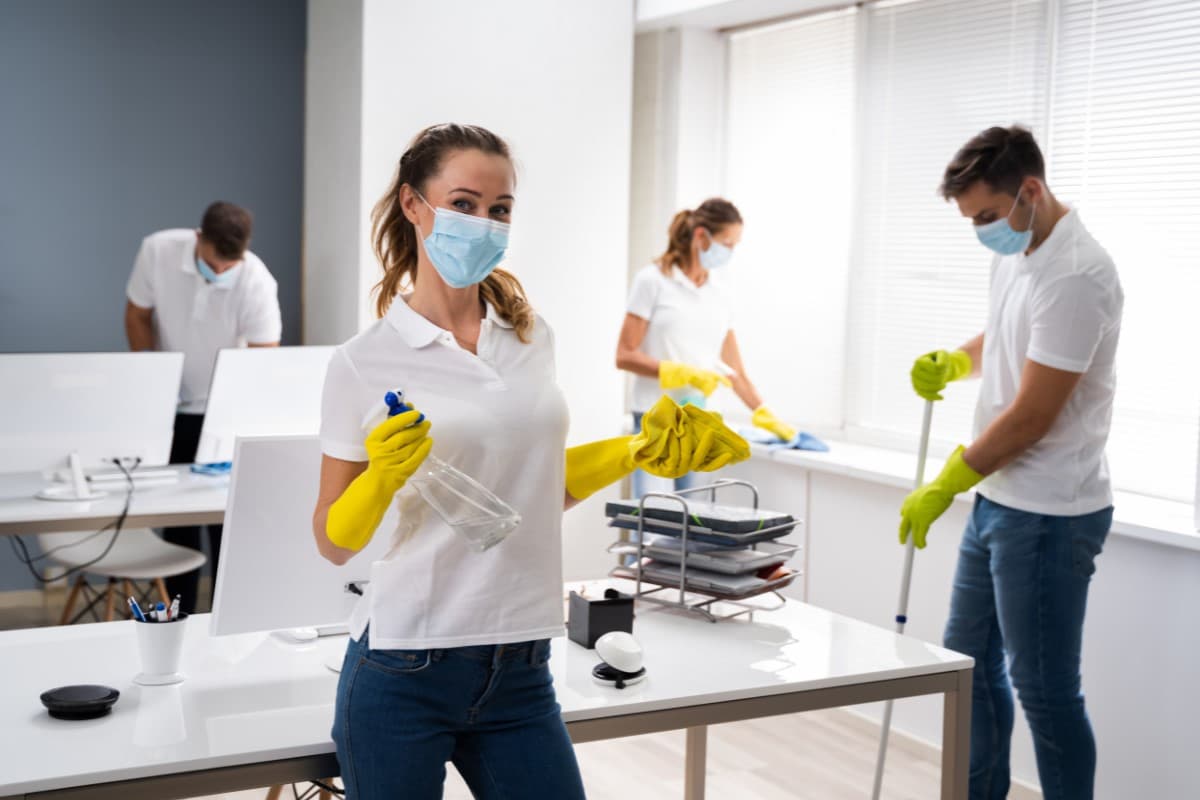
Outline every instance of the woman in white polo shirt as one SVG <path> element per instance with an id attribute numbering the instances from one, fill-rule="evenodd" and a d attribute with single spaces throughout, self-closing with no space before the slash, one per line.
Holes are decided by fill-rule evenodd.
<path id="1" fill-rule="evenodd" d="M 742 237 L 743 221 L 738 209 L 726 199 L 710 198 L 694 209 L 679 211 L 670 224 L 667 250 L 634 276 L 619 339 L 616 361 L 618 368 L 633 373 L 633 424 L 637 431 L 643 416 L 665 390 L 676 402 L 705 406 L 706 400 L 720 385 L 730 387 L 753 413 L 752 422 L 786 441 L 796 437 L 796 429 L 780 420 L 767 408 L 746 373 L 732 326 L 732 306 L 722 275 Z M 670 489 L 641 471 L 634 474 L 634 495 L 639 496 L 650 490 Z M 674 489 L 688 488 L 696 482 L 691 474 L 674 481 Z"/>
<path id="2" fill-rule="evenodd" d="M 447 760 L 453 762 L 478 798 L 583 798 L 584 792 L 548 670 L 549 638 L 562 635 L 561 515 L 565 507 L 646 464 L 629 436 L 564 449 L 568 420 L 565 400 L 555 381 L 553 334 L 527 301 L 516 277 L 494 267 L 504 256 L 513 201 L 513 169 L 506 143 L 482 127 L 445 124 L 422 131 L 401 158 L 395 178 L 373 212 L 373 243 L 384 270 L 378 301 L 379 321 L 337 349 L 331 361 L 324 390 L 321 433 L 323 457 L 313 533 L 322 555 L 340 565 L 368 542 L 396 496 L 401 519 L 386 557 L 372 564 L 369 584 L 351 619 L 351 636 L 339 682 L 333 737 L 350 800 L 441 798 Z M 521 525 L 501 543 L 482 553 L 471 551 L 405 483 L 431 450 L 509 502 L 522 516 Z M 696 468 L 716 468 L 730 457 L 721 444 L 692 446 L 683 429 L 671 429 L 645 449 L 680 454 L 664 472 L 672 477 Z M 416 408 L 377 425 L 364 440 L 363 421 L 397 387 Z"/>

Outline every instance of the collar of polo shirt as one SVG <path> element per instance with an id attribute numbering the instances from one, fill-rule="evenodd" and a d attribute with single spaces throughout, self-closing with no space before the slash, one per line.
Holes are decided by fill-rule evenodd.
<path id="1" fill-rule="evenodd" d="M 449 332 L 444 330 L 410 308 L 406 296 L 396 297 L 386 313 L 385 318 L 410 347 L 417 349 L 425 347 Z M 485 320 L 502 328 L 511 329 L 513 324 L 500 317 L 491 304 L 485 303 L 486 311 Z"/>

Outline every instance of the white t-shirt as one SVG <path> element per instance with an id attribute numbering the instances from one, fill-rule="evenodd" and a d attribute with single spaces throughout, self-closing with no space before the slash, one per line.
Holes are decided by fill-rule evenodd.
<path id="1" fill-rule="evenodd" d="M 565 487 L 564 469 L 568 414 L 564 397 L 557 384 L 552 331 L 539 317 L 529 344 L 521 343 L 512 327 L 488 307 L 475 355 L 459 347 L 452 335 L 412 310 L 402 298 L 395 299 L 384 318 L 336 349 L 328 368 L 322 403 L 321 444 L 325 455 L 348 461 L 367 461 L 362 422 L 390 390 L 398 388 L 431 422 L 432 453 L 484 485 L 519 512 L 523 522 L 503 541 L 481 554 L 472 550 L 430 509 L 410 485 L 398 492 L 400 523 L 395 531 L 378 530 L 375 535 L 392 537 L 388 555 L 371 565 L 370 581 L 351 618 L 351 635 L 358 639 L 369 623 L 372 649 L 421 649 L 509 643 L 563 635 L 561 528 Z"/>
<path id="2" fill-rule="evenodd" d="M 718 275 L 710 272 L 704 284 L 698 287 L 677 267 L 673 267 L 669 275 L 664 275 L 660 267 L 652 263 L 638 271 L 633 280 L 626 308 L 627 312 L 650 322 L 640 349 L 649 356 L 718 372 L 722 346 L 732 323 L 732 302 Z M 648 411 L 664 393 L 656 377 L 634 376 L 632 409 L 637 412 Z M 704 396 L 697 390 L 686 387 L 665 392 L 677 402 L 689 401 L 703 406 Z"/>
<path id="3" fill-rule="evenodd" d="M 1033 513 L 1072 516 L 1095 512 L 1113 504 L 1110 478 L 1104 451 L 1110 427 L 1116 378 L 1115 363 L 1123 306 L 1123 292 L 1112 258 L 1086 230 L 1076 210 L 1068 212 L 1034 253 L 995 258 L 992 268 L 989 318 L 984 337 L 981 390 L 975 418 L 976 436 L 1015 401 L 1026 358 L 1048 367 L 1082 374 L 1081 379 L 1050 430 L 1040 441 L 981 483 L 978 492 L 994 502 Z"/>
<path id="4" fill-rule="evenodd" d="M 196 231 L 191 229 L 169 229 L 152 234 L 143 240 L 127 285 L 127 297 L 135 306 L 154 309 L 155 329 L 159 350 L 185 353 L 178 410 L 185 413 L 204 413 L 217 353 L 220 349 L 255 344 L 274 344 L 281 340 L 281 315 L 277 293 L 277 283 L 261 260 L 248 250 L 241 264 L 233 268 L 236 276 L 230 285 L 210 284 L 198 271 L 196 263 Z"/>

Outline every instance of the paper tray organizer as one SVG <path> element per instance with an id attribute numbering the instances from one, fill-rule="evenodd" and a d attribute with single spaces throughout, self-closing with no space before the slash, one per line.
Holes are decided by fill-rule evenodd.
<path id="1" fill-rule="evenodd" d="M 774 542 L 801 524 L 790 515 L 758 509 L 758 490 L 750 483 L 737 480 L 720 480 L 715 483 L 671 493 L 648 493 L 640 500 L 623 500 L 607 504 L 606 510 L 613 518 L 609 525 L 638 531 L 637 542 L 618 542 L 608 549 L 612 552 L 635 557 L 634 564 L 615 567 L 609 575 L 636 582 L 635 596 L 646 601 L 693 611 L 714 622 L 759 610 L 779 608 L 786 599 L 776 591 L 792 583 L 800 573 L 784 569 L 761 579 L 752 573 L 773 572 L 800 549 L 800 545 Z M 750 491 L 754 502 L 750 508 L 716 504 L 717 490 L 740 485 Z M 717 616 L 711 606 L 718 601 L 740 606 L 737 611 Z M 679 543 L 646 543 L 648 533 L 658 533 L 677 538 Z M 772 605 L 744 604 L 740 601 L 771 594 L 779 601 Z M 705 492 L 711 495 L 708 503 L 687 496 Z"/>

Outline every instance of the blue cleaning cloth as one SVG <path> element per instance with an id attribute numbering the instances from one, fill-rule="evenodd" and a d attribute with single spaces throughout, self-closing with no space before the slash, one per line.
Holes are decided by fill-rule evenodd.
<path id="1" fill-rule="evenodd" d="M 819 452 L 828 452 L 830 449 L 828 445 L 816 436 L 805 432 L 800 432 L 791 441 L 783 441 L 770 432 L 757 428 L 741 428 L 738 432 L 743 438 L 752 443 L 767 445 L 772 448 L 804 450 Z"/>

